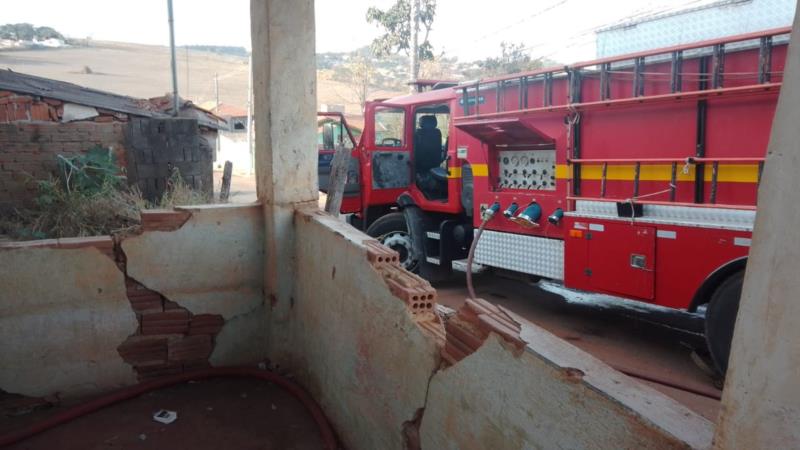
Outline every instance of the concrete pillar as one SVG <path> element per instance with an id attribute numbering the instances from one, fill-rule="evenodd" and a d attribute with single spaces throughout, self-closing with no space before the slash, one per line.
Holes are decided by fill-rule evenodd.
<path id="1" fill-rule="evenodd" d="M 314 0 L 253 0 L 251 4 L 251 22 L 254 102 L 255 160 L 258 199 L 263 205 L 265 217 L 265 296 L 269 306 L 270 354 L 281 353 L 290 334 L 286 331 L 288 316 L 294 301 L 293 282 L 297 268 L 294 259 L 294 235 L 292 220 L 294 210 L 301 207 L 315 207 L 318 200 L 316 142 L 316 80 Z"/>
<path id="2" fill-rule="evenodd" d="M 731 449 L 800 448 L 800 310 L 798 295 L 800 291 L 800 239 L 797 234 L 800 223 L 800 129 L 797 125 L 800 121 L 800 30 L 796 16 L 786 62 L 787 67 L 770 139 L 763 181 L 760 187 L 758 199 L 759 207 L 733 342 L 721 412 L 715 440 L 715 449 Z"/>

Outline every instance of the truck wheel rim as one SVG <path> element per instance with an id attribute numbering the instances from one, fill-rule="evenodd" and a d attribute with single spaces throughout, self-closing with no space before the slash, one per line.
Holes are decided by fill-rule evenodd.
<path id="1" fill-rule="evenodd" d="M 396 232 L 387 233 L 379 239 L 382 244 L 398 252 L 401 265 L 407 270 L 412 271 L 415 269 L 418 261 L 413 252 L 411 237 L 405 232 Z"/>

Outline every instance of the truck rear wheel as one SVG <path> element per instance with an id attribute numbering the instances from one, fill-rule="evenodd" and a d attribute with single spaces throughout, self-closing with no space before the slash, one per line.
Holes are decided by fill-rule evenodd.
<path id="1" fill-rule="evenodd" d="M 724 375 L 727 370 L 732 338 L 741 296 L 744 276 L 744 272 L 740 271 L 728 278 L 714 291 L 706 311 L 705 326 L 706 341 L 712 358 L 718 370 Z"/>
<path id="2" fill-rule="evenodd" d="M 366 232 L 369 236 L 373 237 L 386 246 L 398 252 L 401 265 L 407 270 L 414 272 L 418 270 L 419 262 L 419 258 L 413 250 L 413 243 L 407 227 L 405 216 L 402 212 L 394 212 L 382 216 L 370 225 Z"/>

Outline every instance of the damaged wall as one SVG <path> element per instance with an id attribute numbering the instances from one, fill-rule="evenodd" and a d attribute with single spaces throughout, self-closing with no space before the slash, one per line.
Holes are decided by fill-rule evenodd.
<path id="1" fill-rule="evenodd" d="M 429 379 L 439 363 L 438 351 L 432 340 L 425 337 L 406 309 L 405 304 L 390 292 L 381 275 L 368 260 L 368 249 L 362 242 L 371 238 L 317 209 L 296 212 L 295 225 L 298 236 L 295 246 L 297 263 L 302 269 L 295 281 L 293 305 L 290 313 L 291 335 L 288 339 L 293 360 L 286 363 L 322 406 L 348 449 L 377 449 L 404 448 L 403 423 L 413 420 L 418 410 L 424 406 Z"/>
<path id="2" fill-rule="evenodd" d="M 376 264 L 366 235 L 322 212 L 309 210 L 295 213 L 296 259 L 303 270 L 296 278 L 291 314 L 291 359 L 284 361 L 321 403 L 347 448 L 451 448 L 707 448 L 710 444 L 714 426 L 707 420 L 652 389 L 621 374 L 573 346 L 532 325 L 522 325 L 520 334 L 508 343 L 493 333 L 474 336 L 478 350 L 445 369 L 439 354 L 444 347 L 444 328 L 421 322 L 400 291 L 418 292 L 419 288 L 390 286 L 392 279 Z M 528 343 L 521 352 L 519 337 Z"/>
<path id="3" fill-rule="evenodd" d="M 263 268 L 263 224 L 260 205 L 209 205 L 180 208 L 188 214 L 185 222 L 173 231 L 160 231 L 171 227 L 154 223 L 150 226 L 152 230 L 123 240 L 121 246 L 127 260 L 127 275 L 150 290 L 156 291 L 175 304 L 178 310 L 187 310 L 194 318 L 198 315 L 220 315 L 226 323 L 216 336 L 214 349 L 209 361 L 214 365 L 242 364 L 262 360 L 265 356 L 266 327 L 262 286 Z M 183 329 L 177 334 L 193 335 Z M 149 319 L 145 313 L 143 324 Z"/>
<path id="4" fill-rule="evenodd" d="M 205 366 L 251 363 L 264 360 L 266 328 L 262 287 L 263 260 L 263 223 L 260 205 L 208 205 L 173 211 L 145 211 L 141 234 L 119 238 L 119 246 L 110 237 L 82 238 L 0 244 L 0 343 L 0 389 L 33 397 L 60 393 L 65 396 L 81 396 L 122 386 L 147 378 Z"/>
<path id="5" fill-rule="evenodd" d="M 491 334 L 479 349 L 453 366 L 440 371 L 432 378 L 427 403 L 420 430 L 422 449 L 508 449 L 541 448 L 653 449 L 708 448 L 713 434 L 713 424 L 671 399 L 607 366 L 579 349 L 536 326 L 519 320 L 522 324 L 521 338 L 528 343 L 521 355 L 496 334 Z"/>
<path id="6" fill-rule="evenodd" d="M 0 379 L 0 390 L 31 396 L 41 396 L 60 393 L 66 396 L 79 396 L 110 389 L 135 382 L 135 375 L 117 352 L 117 346 L 137 329 L 137 321 L 126 297 L 124 276 L 114 263 L 111 237 L 53 240 L 16 244 L 3 244 L 0 248 Z"/>

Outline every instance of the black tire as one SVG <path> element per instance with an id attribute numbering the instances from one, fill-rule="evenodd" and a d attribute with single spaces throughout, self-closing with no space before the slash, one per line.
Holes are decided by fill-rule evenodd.
<path id="1" fill-rule="evenodd" d="M 370 225 L 366 231 L 368 235 L 377 239 L 382 243 L 392 249 L 398 252 L 400 256 L 400 263 L 408 270 L 413 271 L 417 271 L 419 267 L 418 261 L 414 260 L 410 237 L 405 217 L 402 212 L 392 212 L 381 217 L 376 220 Z M 400 244 L 403 235 L 408 236 L 407 243 Z"/>
<path id="2" fill-rule="evenodd" d="M 712 295 L 706 311 L 705 326 L 706 341 L 713 361 L 720 373 L 724 375 L 727 370 L 732 338 L 741 296 L 744 276 L 744 271 L 732 275 L 719 285 Z"/>

